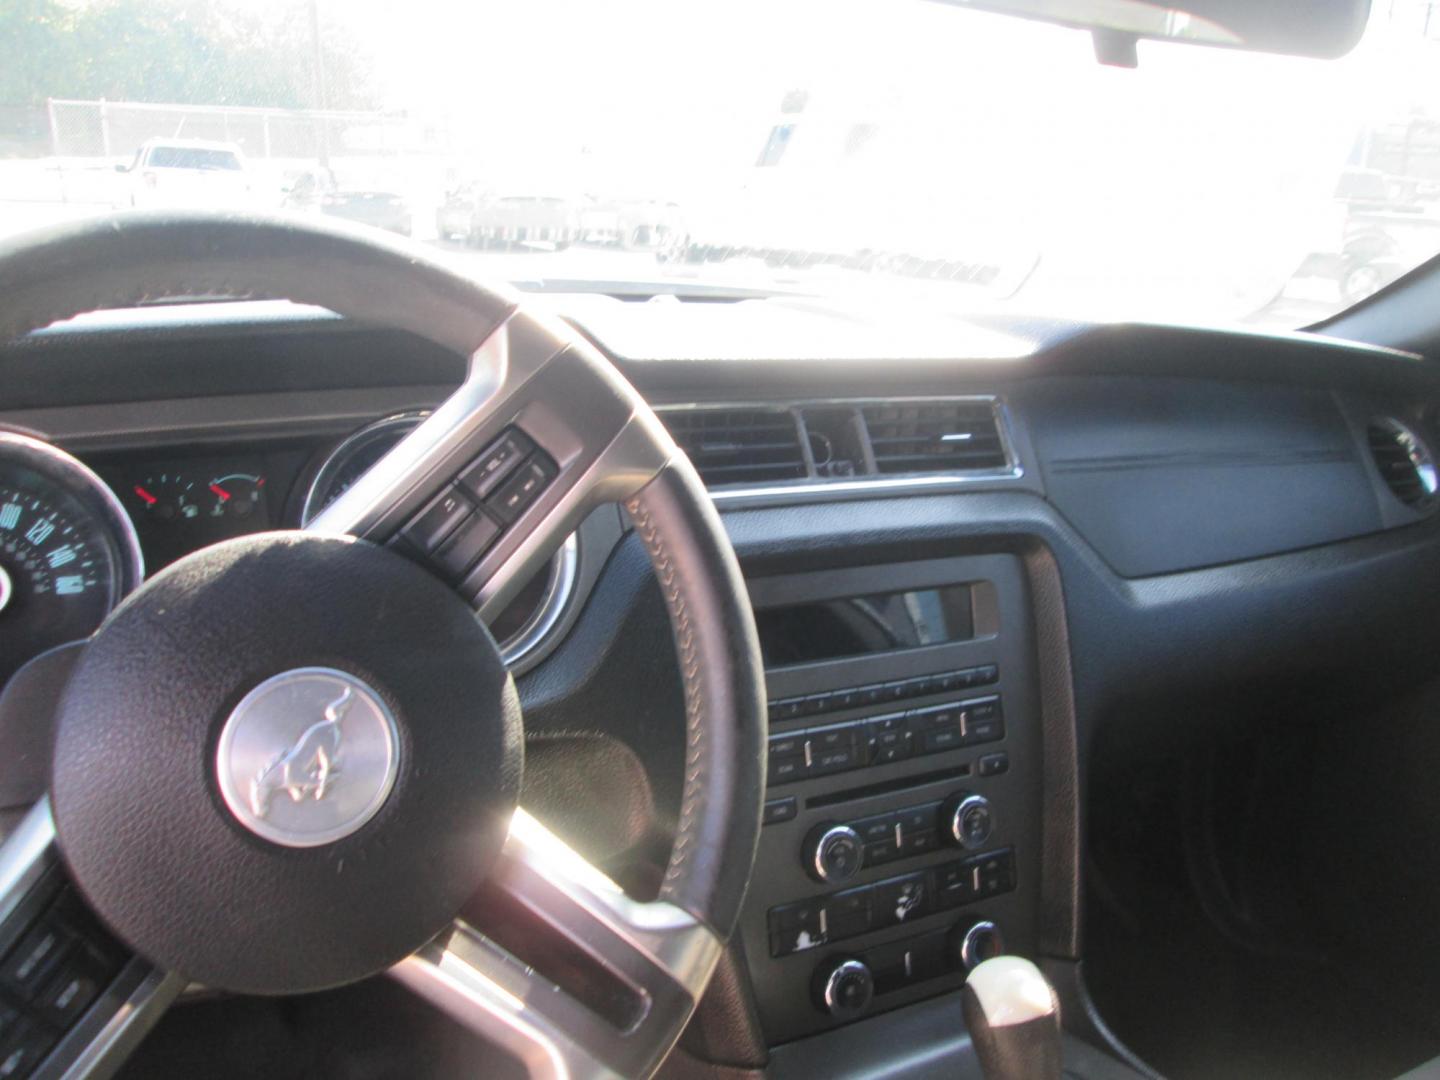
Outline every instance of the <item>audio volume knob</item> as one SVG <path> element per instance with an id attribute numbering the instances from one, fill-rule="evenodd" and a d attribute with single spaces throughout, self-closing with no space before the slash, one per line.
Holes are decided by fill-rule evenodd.
<path id="1" fill-rule="evenodd" d="M 805 870 L 815 879 L 824 883 L 838 883 L 848 880 L 857 874 L 863 865 L 864 850 L 861 838 L 855 830 L 844 824 L 825 823 L 812 830 L 806 840 L 803 855 Z"/>
<path id="2" fill-rule="evenodd" d="M 824 963 L 817 969 L 814 982 L 816 1004 L 823 1011 L 838 1019 L 847 1020 L 861 1015 L 869 1005 L 874 995 L 873 977 L 869 969 L 862 961 L 852 958 L 841 958 Z"/>
<path id="3" fill-rule="evenodd" d="M 1004 952 L 1003 936 L 994 922 L 988 919 L 981 918 L 955 925 L 949 935 L 949 947 L 952 960 L 956 967 L 967 973 L 984 961 L 1000 955 Z"/>
<path id="4" fill-rule="evenodd" d="M 968 793 L 958 793 L 945 804 L 943 822 L 953 843 L 963 849 L 976 850 L 988 843 L 994 830 L 995 816 L 990 803 L 984 796 Z"/>

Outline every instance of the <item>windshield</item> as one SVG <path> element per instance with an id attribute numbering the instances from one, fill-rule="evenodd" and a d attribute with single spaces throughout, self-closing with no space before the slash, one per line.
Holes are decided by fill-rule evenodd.
<path id="1" fill-rule="evenodd" d="M 30 0 L 0 6 L 0 233 L 131 206 L 241 207 L 336 218 L 413 237 L 474 276 L 570 290 L 886 298 L 957 310 L 1287 328 L 1311 323 L 1353 303 L 1440 250 L 1440 19 L 1423 0 L 1378 1 L 1362 44 L 1338 62 L 1142 41 L 1137 70 L 1101 66 L 1085 33 L 921 0 L 532 0 L 503 4 L 337 0 Z"/>

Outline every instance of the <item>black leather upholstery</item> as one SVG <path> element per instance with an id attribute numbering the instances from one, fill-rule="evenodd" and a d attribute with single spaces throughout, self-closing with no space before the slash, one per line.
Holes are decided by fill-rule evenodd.
<path id="1" fill-rule="evenodd" d="M 670 465 L 626 505 L 650 553 L 672 622 L 685 690 L 687 727 L 686 776 L 674 847 L 661 894 L 729 937 L 738 916 L 755 855 L 764 790 L 766 726 L 762 660 L 743 578 L 721 522 L 688 460 Z"/>

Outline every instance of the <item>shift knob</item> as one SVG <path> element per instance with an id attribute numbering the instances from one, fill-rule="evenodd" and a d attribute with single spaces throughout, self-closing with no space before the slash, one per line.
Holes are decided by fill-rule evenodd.
<path id="1" fill-rule="evenodd" d="M 1047 979 L 1031 961 L 1015 956 L 999 956 L 982 962 L 971 971 L 962 992 L 963 1016 L 985 1080 L 1060 1080 L 1062 1061 L 1061 1031 L 1058 999 Z"/>

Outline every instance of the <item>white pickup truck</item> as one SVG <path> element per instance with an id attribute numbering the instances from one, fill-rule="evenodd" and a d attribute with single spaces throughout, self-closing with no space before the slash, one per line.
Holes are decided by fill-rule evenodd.
<path id="1" fill-rule="evenodd" d="M 116 165 L 117 171 L 126 174 L 130 182 L 122 202 L 133 207 L 249 207 L 256 201 L 252 176 L 240 147 L 235 143 L 159 138 L 143 142 L 130 165 Z"/>

